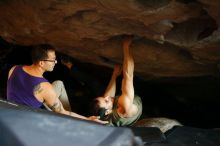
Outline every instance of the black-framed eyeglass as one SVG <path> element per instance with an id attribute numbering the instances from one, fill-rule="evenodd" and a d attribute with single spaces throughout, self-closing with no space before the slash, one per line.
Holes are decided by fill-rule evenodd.
<path id="1" fill-rule="evenodd" d="M 57 63 L 57 62 L 56 58 L 55 60 L 50 60 L 46 59 L 41 61 L 46 61 L 50 62 Z"/>

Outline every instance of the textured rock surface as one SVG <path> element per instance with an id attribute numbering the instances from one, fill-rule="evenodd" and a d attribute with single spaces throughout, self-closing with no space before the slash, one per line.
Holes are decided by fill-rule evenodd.
<path id="1" fill-rule="evenodd" d="M 135 36 L 132 46 L 134 54 L 136 66 L 135 70 L 136 74 L 147 79 L 151 78 L 170 77 L 187 77 L 209 75 L 217 75 L 220 58 L 220 32 L 219 28 L 220 22 L 220 0 L 148 0 L 89 0 L 85 1 L 79 0 L 19 0 L 0 0 L 0 36 L 8 42 L 23 45 L 31 45 L 43 43 L 47 43 L 56 47 L 58 51 L 62 52 L 82 61 L 112 67 L 112 63 L 118 62 L 122 62 L 121 40 L 121 36 L 125 34 L 131 34 Z"/>
<path id="2" fill-rule="evenodd" d="M 177 121 L 173 119 L 171 119 L 160 117 L 162 118 L 146 118 L 141 120 L 136 123 L 135 122 L 135 127 L 156 127 L 158 128 L 164 133 L 171 129 L 175 126 L 182 126 L 182 124 Z"/>

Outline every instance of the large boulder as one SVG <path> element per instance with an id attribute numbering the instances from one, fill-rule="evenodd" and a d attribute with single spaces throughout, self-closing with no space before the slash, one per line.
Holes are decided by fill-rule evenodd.
<path id="1" fill-rule="evenodd" d="M 89 0 L 85 1 L 77 0 L 31 0 L 0 0 L 0 36 L 5 40 L 11 43 L 22 45 L 31 45 L 45 43 L 55 46 L 59 52 L 62 52 L 82 61 L 105 66 L 112 67 L 112 63 L 121 63 L 122 59 L 121 42 L 121 36 L 125 34 L 134 35 L 135 37 L 132 47 L 136 65 L 135 70 L 137 75 L 147 79 L 151 78 L 172 77 L 187 77 L 209 75 L 216 75 L 220 58 L 220 53 L 219 49 L 220 43 L 219 27 L 220 23 L 220 13 L 219 9 L 220 3 L 218 0 L 214 0 L 210 1 L 206 0 L 192 0 L 188 1 L 182 0 L 150 0 L 146 1 L 142 0 Z"/>

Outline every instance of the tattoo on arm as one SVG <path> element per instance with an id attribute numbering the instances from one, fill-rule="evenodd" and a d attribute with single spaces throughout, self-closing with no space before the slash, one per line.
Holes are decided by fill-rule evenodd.
<path id="1" fill-rule="evenodd" d="M 53 111 L 57 112 L 61 112 L 62 108 L 62 106 L 60 102 L 61 101 L 57 101 L 50 107 Z"/>
<path id="2" fill-rule="evenodd" d="M 34 93 L 35 95 L 41 93 L 43 91 L 43 87 L 42 89 L 41 84 L 38 84 L 38 85 L 34 87 Z"/>

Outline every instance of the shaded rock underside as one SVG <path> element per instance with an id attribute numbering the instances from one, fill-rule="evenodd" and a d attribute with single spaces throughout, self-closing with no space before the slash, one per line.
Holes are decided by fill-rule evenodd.
<path id="1" fill-rule="evenodd" d="M 220 53 L 219 49 L 220 43 L 220 32 L 219 28 L 220 22 L 220 13 L 219 9 L 220 3 L 218 0 L 214 0 L 210 1 L 206 0 L 134 0 L 89 0 L 85 1 L 77 0 L 46 0 L 6 0 L 0 1 L 0 36 L 5 40 L 11 43 L 22 45 L 31 45 L 45 43 L 51 44 L 56 47 L 58 51 L 69 55 L 81 61 L 105 66 L 112 67 L 113 63 L 122 63 L 121 36 L 125 34 L 134 35 L 134 41 L 132 47 L 135 60 L 135 67 L 136 75 L 148 79 L 166 77 L 188 77 L 210 75 L 218 75 L 218 69 L 220 58 Z"/>

